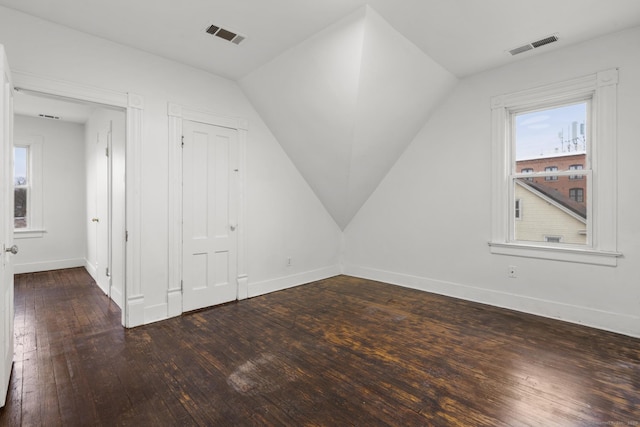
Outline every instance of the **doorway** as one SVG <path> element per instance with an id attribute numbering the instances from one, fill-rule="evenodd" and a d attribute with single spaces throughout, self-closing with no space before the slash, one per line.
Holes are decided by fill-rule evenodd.
<path id="1" fill-rule="evenodd" d="M 144 324 L 144 297 L 140 280 L 141 252 L 141 238 L 140 234 L 141 222 L 141 180 L 140 174 L 141 166 L 140 148 L 142 144 L 142 121 L 144 106 L 144 100 L 141 96 L 130 93 L 120 93 L 19 72 L 13 72 L 13 85 L 18 90 L 48 98 L 66 99 L 74 102 L 87 103 L 103 107 L 108 110 L 116 110 L 124 116 L 123 133 L 123 145 L 119 155 L 120 159 L 117 163 L 114 149 L 113 174 L 120 173 L 122 194 L 117 197 L 121 202 L 122 207 L 121 224 L 122 233 L 116 232 L 115 215 L 112 220 L 112 268 L 109 272 L 113 283 L 115 271 L 119 267 L 122 285 L 121 292 L 122 326 L 132 327 Z M 116 192 L 114 187 L 111 192 L 114 194 L 112 208 L 114 213 L 116 208 Z M 116 173 L 116 164 L 119 169 Z M 121 255 L 116 257 L 116 252 Z"/>
<path id="2" fill-rule="evenodd" d="M 29 155 L 28 177 L 24 180 L 28 185 L 27 209 L 28 220 L 25 228 L 16 230 L 22 250 L 16 259 L 16 272 L 31 272 L 73 267 L 85 267 L 102 291 L 122 309 L 123 303 L 124 272 L 125 198 L 125 114 L 123 110 L 85 102 L 80 102 L 18 91 L 15 95 L 15 143 L 17 147 L 23 145 Z M 30 138 L 38 139 L 38 143 L 29 143 Z M 43 215 L 36 215 L 38 204 Z"/>

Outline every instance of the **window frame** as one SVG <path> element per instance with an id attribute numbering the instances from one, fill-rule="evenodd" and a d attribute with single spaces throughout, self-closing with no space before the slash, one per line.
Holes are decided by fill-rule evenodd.
<path id="1" fill-rule="evenodd" d="M 558 167 L 556 166 L 549 166 L 545 167 L 545 172 L 551 173 L 552 172 L 558 172 Z M 544 177 L 545 181 L 557 181 L 558 179 L 558 175 L 547 175 Z"/>
<path id="2" fill-rule="evenodd" d="M 491 98 L 492 120 L 492 217 L 490 249 L 493 254 L 517 256 L 611 266 L 617 265 L 617 258 L 623 255 L 617 251 L 617 175 L 616 171 L 617 155 L 617 97 L 618 69 L 616 68 L 582 77 L 498 96 Z M 546 108 L 590 99 L 591 117 L 590 153 L 591 169 L 579 173 L 589 179 L 587 199 L 591 207 L 589 217 L 592 225 L 589 244 L 585 246 L 574 246 L 551 245 L 544 242 L 532 242 L 512 241 L 511 232 L 514 212 L 512 180 L 513 148 L 510 122 L 514 112 Z M 575 171 L 553 172 L 559 175 L 576 175 Z"/>
<path id="3" fill-rule="evenodd" d="M 584 203 L 584 189 L 580 187 L 574 187 L 569 189 L 569 198 L 574 201 L 580 203 Z M 572 197 L 572 193 L 574 193 L 574 197 Z"/>
<path id="4" fill-rule="evenodd" d="M 580 171 L 584 170 L 584 165 L 582 164 L 574 164 L 569 166 L 569 170 L 572 171 Z M 571 175 L 569 176 L 569 180 L 579 180 L 583 179 L 583 175 L 581 174 L 577 174 L 575 175 Z"/>
<path id="5" fill-rule="evenodd" d="M 42 237 L 46 231 L 44 227 L 43 206 L 43 137 L 34 135 L 30 138 L 25 140 L 16 140 L 13 147 L 27 147 L 28 151 L 27 167 L 28 169 L 28 194 L 27 215 L 26 220 L 27 226 L 24 228 L 14 228 L 14 239 L 33 238 Z"/>

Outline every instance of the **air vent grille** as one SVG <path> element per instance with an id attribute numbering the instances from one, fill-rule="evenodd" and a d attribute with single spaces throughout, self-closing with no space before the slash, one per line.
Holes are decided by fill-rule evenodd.
<path id="1" fill-rule="evenodd" d="M 542 39 L 531 43 L 531 45 L 535 48 L 537 48 L 545 45 L 551 43 L 558 41 L 558 37 L 554 35 Z"/>
<path id="2" fill-rule="evenodd" d="M 216 25 L 210 25 L 205 31 L 209 34 L 237 45 L 241 43 L 246 40 L 246 36 L 242 35 L 230 30 L 221 27 Z"/>
<path id="3" fill-rule="evenodd" d="M 39 114 L 39 117 L 49 119 L 56 120 L 60 120 L 60 118 L 61 117 L 52 115 L 44 114 Z"/>
<path id="4" fill-rule="evenodd" d="M 533 48 L 533 46 L 529 44 L 528 44 L 513 49 L 508 52 L 512 55 L 516 55 L 520 53 L 522 53 L 526 51 L 534 49 Z"/>
<path id="5" fill-rule="evenodd" d="M 531 42 L 521 46 L 508 50 L 508 53 L 512 55 L 516 55 L 548 44 L 553 43 L 559 40 L 558 34 L 553 34 L 551 35 L 536 41 Z"/>

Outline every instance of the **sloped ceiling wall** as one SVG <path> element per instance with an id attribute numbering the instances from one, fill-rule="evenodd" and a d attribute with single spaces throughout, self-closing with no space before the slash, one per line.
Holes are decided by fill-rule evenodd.
<path id="1" fill-rule="evenodd" d="M 366 6 L 286 52 L 242 79 L 239 83 L 301 173 L 309 183 L 339 226 L 344 229 L 396 161 L 438 104 L 457 82 L 457 78 L 434 61 L 383 20 L 374 10 Z"/>

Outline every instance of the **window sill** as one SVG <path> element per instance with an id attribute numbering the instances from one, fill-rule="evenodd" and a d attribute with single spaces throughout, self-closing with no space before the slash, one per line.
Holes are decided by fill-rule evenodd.
<path id="1" fill-rule="evenodd" d="M 46 230 L 42 229 L 14 229 L 14 239 L 40 238 L 43 237 L 46 232 Z"/>
<path id="2" fill-rule="evenodd" d="M 508 255 L 515 256 L 550 260 L 616 267 L 617 263 L 617 259 L 622 256 L 622 253 L 587 249 L 560 247 L 538 246 L 513 243 L 507 243 L 489 242 L 492 254 Z"/>

